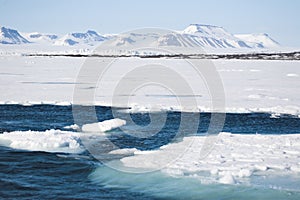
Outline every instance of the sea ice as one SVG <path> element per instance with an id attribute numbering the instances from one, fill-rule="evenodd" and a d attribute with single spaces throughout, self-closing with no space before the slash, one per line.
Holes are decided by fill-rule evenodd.
<path id="1" fill-rule="evenodd" d="M 126 121 L 121 119 L 115 118 L 117 119 L 105 120 L 106 121 L 96 123 L 88 124 L 83 125 L 82 128 L 81 128 L 83 132 L 104 132 L 109 131 L 113 129 L 117 128 L 126 124 Z"/>
<path id="2" fill-rule="evenodd" d="M 213 62 L 222 80 L 225 94 L 225 112 L 258 112 L 281 113 L 292 114 L 296 116 L 300 114 L 299 79 L 300 70 L 298 61 L 235 60 L 214 60 Z M 56 57 L 28 57 L 11 55 L 2 57 L 0 61 L 0 104 L 21 104 L 25 105 L 46 104 L 62 105 L 67 106 L 73 104 L 74 87 L 77 85 L 79 89 L 84 92 L 93 89 L 89 81 L 76 83 L 76 78 L 85 60 L 84 58 Z M 114 105 L 124 107 L 132 107 L 131 112 L 166 110 L 177 110 L 182 111 L 186 110 L 200 112 L 214 112 L 211 102 L 211 97 L 204 81 L 195 74 L 192 69 L 184 60 L 172 59 L 149 59 L 126 58 L 116 60 L 101 78 L 100 82 L 95 88 L 95 93 L 93 101 L 93 105 L 98 105 L 111 106 L 115 88 L 119 82 L 121 77 L 136 66 L 145 65 L 152 63 L 169 66 L 176 72 L 180 72 L 182 76 L 190 85 L 193 90 L 193 94 L 171 94 L 166 90 L 159 90 L 158 87 L 143 87 L 134 94 L 131 93 L 126 104 Z M 178 99 L 189 102 L 195 98 L 198 106 L 191 108 L 187 108 L 183 107 L 179 104 Z M 134 82 L 138 80 L 147 80 L 147 72 L 139 77 L 129 77 L 128 81 Z M 162 79 L 171 80 L 170 74 L 162 74 Z M 105 58 L 101 59 L 93 58 L 95 63 L 105 61 Z M 115 96 L 115 101 L 125 96 Z M 94 72 L 92 67 L 91 72 L 92 76 Z"/>
<path id="3" fill-rule="evenodd" d="M 214 177 L 216 182 L 228 184 L 243 182 L 254 174 L 260 173 L 289 174 L 298 173 L 300 168 L 300 134 L 280 135 L 241 134 L 220 133 L 213 144 L 213 151 L 204 158 L 200 156 L 201 149 L 206 138 L 205 136 L 192 136 L 183 138 L 183 141 L 166 145 L 155 151 L 139 151 L 132 156 L 122 158 L 121 160 L 125 167 L 139 168 L 145 171 L 150 171 L 163 169 L 162 171 L 171 175 L 174 170 L 178 176 L 180 170 L 182 174 L 201 174 L 204 172 L 208 172 Z"/>

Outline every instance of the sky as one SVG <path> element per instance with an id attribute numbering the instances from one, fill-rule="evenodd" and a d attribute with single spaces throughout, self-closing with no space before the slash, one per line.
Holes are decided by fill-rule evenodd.
<path id="1" fill-rule="evenodd" d="M 232 34 L 243 33 L 267 33 L 274 39 L 284 46 L 296 47 L 300 47 L 300 11 L 300 0 L 247 0 L 208 0 L 204 1 L 200 0 L 138 0 L 67 0 L 0 0 L 0 26 L 10 27 L 22 32 L 39 32 L 63 34 L 74 32 L 84 32 L 90 29 L 95 30 L 101 34 L 110 33 L 119 33 L 139 28 L 152 27 L 164 28 L 176 30 L 182 30 L 190 24 L 209 24 L 223 27 Z"/>

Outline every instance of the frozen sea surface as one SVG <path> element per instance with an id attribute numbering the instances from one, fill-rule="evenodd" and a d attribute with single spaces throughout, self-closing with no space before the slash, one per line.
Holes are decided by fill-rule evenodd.
<path id="1" fill-rule="evenodd" d="M 82 82 L 77 80 L 79 73 L 85 62 L 85 58 L 55 57 L 35 57 L 13 56 L 2 56 L 0 59 L 0 104 L 22 104 L 24 105 L 43 104 L 70 105 L 73 101 L 75 85 L 78 90 L 84 93 L 93 90 L 95 93 L 93 101 L 94 105 L 111 106 L 114 98 L 123 98 L 125 95 L 114 96 L 114 91 L 123 76 L 127 75 L 129 71 L 140 65 L 155 64 L 166 66 L 178 73 L 188 82 L 193 90 L 191 93 L 173 94 L 162 88 L 154 86 L 150 87 L 143 87 L 131 94 L 127 101 L 114 106 L 120 106 L 131 107 L 133 111 L 139 112 L 145 110 L 176 110 L 183 111 L 187 109 L 178 104 L 177 97 L 188 102 L 196 99 L 197 105 L 189 109 L 194 111 L 211 112 L 216 111 L 212 106 L 210 93 L 207 89 L 205 80 L 195 73 L 192 68 L 186 61 L 178 59 L 156 59 L 124 58 L 115 60 L 113 65 L 110 66 L 101 77 L 97 85 L 91 84 L 89 78 Z M 300 114 L 299 80 L 300 74 L 299 61 L 233 60 L 214 60 L 212 62 L 223 83 L 225 108 L 226 112 L 236 113 L 255 112 L 271 112 L 275 114 L 283 113 L 296 115 Z M 107 62 L 106 58 L 90 58 L 90 62 L 96 64 L 89 71 L 87 75 L 93 77 L 95 72 L 102 68 L 106 67 L 106 65 L 97 65 L 97 63 Z M 134 84 L 137 80 L 146 82 L 151 70 L 142 74 L 138 77 L 127 77 L 128 84 Z M 175 78 L 169 74 L 160 74 L 162 80 L 171 80 Z"/>

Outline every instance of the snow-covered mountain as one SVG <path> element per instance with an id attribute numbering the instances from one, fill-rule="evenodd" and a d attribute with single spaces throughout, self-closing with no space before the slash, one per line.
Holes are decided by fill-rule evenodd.
<path id="1" fill-rule="evenodd" d="M 235 35 L 230 33 L 221 27 L 209 25 L 195 24 L 191 24 L 182 31 L 169 31 L 155 32 L 155 29 L 149 32 L 145 32 L 135 31 L 123 34 L 113 34 L 100 35 L 95 31 L 89 30 L 84 33 L 77 32 L 71 33 L 61 36 L 54 34 L 47 34 L 35 32 L 36 33 L 20 33 L 15 30 L 1 27 L 0 43 L 5 44 L 22 44 L 26 43 L 62 46 L 75 46 L 80 45 L 95 46 L 105 41 L 108 46 L 112 48 L 116 47 L 120 49 L 144 47 L 146 46 L 153 47 L 188 47 L 186 48 L 195 47 L 200 47 L 206 49 L 252 49 L 275 48 L 280 45 L 274 40 L 266 34 L 243 34 Z"/>
<path id="2" fill-rule="evenodd" d="M 47 34 L 35 32 L 33 33 L 21 33 L 24 37 L 25 38 L 29 41 L 33 43 L 50 43 L 50 44 L 55 42 L 58 38 L 58 35 L 52 34 Z"/>
<path id="3" fill-rule="evenodd" d="M 208 25 L 192 24 L 182 31 L 173 32 L 171 31 L 159 31 L 155 32 L 150 29 L 148 30 L 140 30 L 136 32 L 131 32 L 118 35 L 106 42 L 106 47 L 113 49 L 115 48 L 119 50 L 134 49 L 144 47 L 151 47 L 155 48 L 160 47 L 166 47 L 170 50 L 179 50 L 179 52 L 185 52 L 188 50 L 196 50 L 192 47 L 200 47 L 204 49 L 260 49 L 278 47 L 278 43 L 272 39 L 267 35 L 251 34 L 252 37 L 247 37 L 239 35 L 237 36 L 230 33 L 221 27 Z"/>
<path id="4" fill-rule="evenodd" d="M 55 43 L 55 45 L 72 46 L 72 45 L 81 44 L 85 44 L 93 46 L 100 42 L 101 42 L 107 39 L 106 37 L 100 35 L 95 31 L 89 30 L 85 33 L 71 33 L 66 35 L 61 38 L 58 39 Z"/>
<path id="5" fill-rule="evenodd" d="M 236 37 L 221 27 L 209 25 L 196 24 L 192 24 L 182 31 L 183 34 L 196 36 L 197 37 L 192 37 L 195 42 L 199 43 L 200 46 L 204 47 L 225 48 L 251 48 L 252 46 L 247 45 L 246 42 Z M 190 37 L 192 36 L 188 36 L 186 37 Z"/>
<path id="6" fill-rule="evenodd" d="M 22 36 L 20 34 L 17 30 L 12 29 L 4 27 L 0 27 L 0 43 L 3 44 L 19 44 L 30 43 L 29 41 Z"/>
<path id="7" fill-rule="evenodd" d="M 252 44 L 256 44 L 260 46 L 258 47 L 269 48 L 279 47 L 279 43 L 273 39 L 267 34 L 263 33 L 259 33 L 261 34 L 237 34 L 234 36 L 244 41 L 248 44 L 250 45 Z"/>

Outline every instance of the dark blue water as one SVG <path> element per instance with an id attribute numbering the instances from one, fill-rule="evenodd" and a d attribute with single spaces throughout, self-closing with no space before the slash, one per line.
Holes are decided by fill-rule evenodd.
<path id="1" fill-rule="evenodd" d="M 154 196 L 141 192 L 134 192 L 125 188 L 114 188 L 103 185 L 96 184 L 91 181 L 89 175 L 101 164 L 95 160 L 86 152 L 79 156 L 72 156 L 65 154 L 23 151 L 0 146 L 0 199 L 107 199 L 153 199 Z M 2 105 L 0 108 L 0 133 L 16 131 L 26 131 L 30 130 L 43 131 L 51 129 L 57 129 L 64 130 L 65 126 L 74 124 L 71 106 L 38 105 L 34 106 L 8 105 Z M 253 133 L 270 134 L 287 134 L 299 133 L 300 127 L 300 119 L 289 115 L 284 115 L 279 118 L 270 118 L 270 114 L 266 113 L 250 113 L 248 114 L 227 114 L 224 126 L 223 131 L 234 133 L 242 133 L 249 134 Z M 170 142 L 175 135 L 179 126 L 181 113 L 177 112 L 168 112 L 166 124 L 158 134 L 148 138 L 134 138 L 130 135 L 123 133 L 119 129 L 119 134 L 113 134 L 110 139 L 121 148 L 130 147 L 134 147 L 142 150 L 149 149 L 154 149 Z M 200 120 L 197 133 L 190 134 L 202 134 L 207 131 L 211 115 L 210 113 L 200 113 Z M 110 107 L 99 107 L 96 107 L 98 120 L 101 121 L 114 118 Z M 130 114 L 134 122 L 144 127 L 151 122 L 147 113 Z M 135 131 L 129 124 L 126 131 Z M 81 117 L 85 117 L 84 111 Z M 162 113 L 155 113 L 156 116 Z"/>

